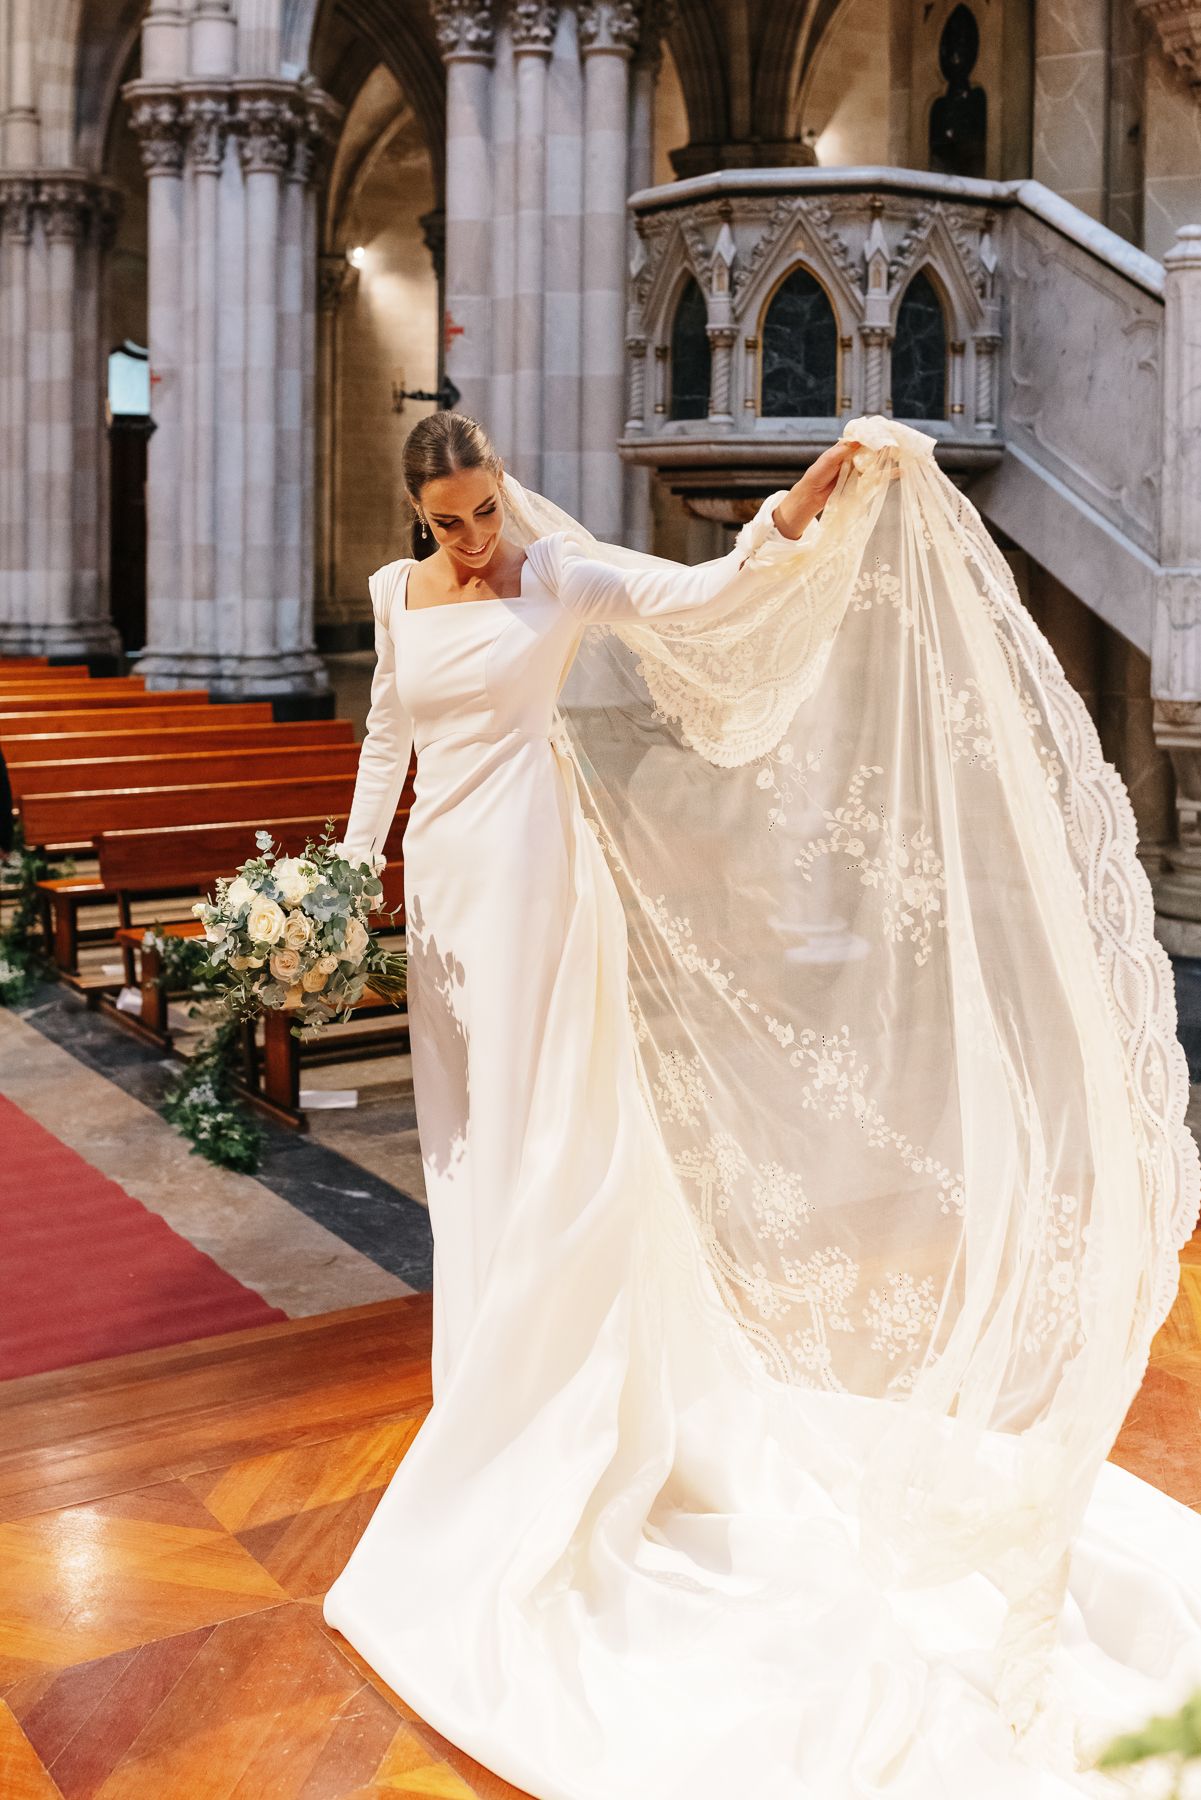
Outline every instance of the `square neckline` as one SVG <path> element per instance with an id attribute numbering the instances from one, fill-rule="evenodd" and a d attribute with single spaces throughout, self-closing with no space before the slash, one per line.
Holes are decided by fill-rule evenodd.
<path id="1" fill-rule="evenodd" d="M 520 569 L 518 594 L 511 596 L 484 596 L 469 600 L 442 603 L 410 610 L 408 603 L 408 585 L 417 559 L 408 559 L 402 591 L 402 613 L 406 616 L 415 616 L 420 613 L 441 610 L 456 610 L 460 608 L 479 605 L 511 604 L 524 597 L 526 571 L 529 566 L 529 557 L 527 552 Z"/>

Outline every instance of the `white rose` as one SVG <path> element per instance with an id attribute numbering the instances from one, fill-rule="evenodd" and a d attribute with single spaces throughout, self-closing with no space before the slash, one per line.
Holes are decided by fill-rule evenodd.
<path id="1" fill-rule="evenodd" d="M 257 898 L 245 922 L 245 928 L 250 938 L 256 943 L 275 944 L 284 927 L 285 915 L 281 907 L 273 900 L 266 898 Z"/>
<path id="2" fill-rule="evenodd" d="M 312 865 L 295 858 L 284 858 L 275 863 L 272 873 L 272 878 L 286 904 L 294 907 L 316 886 L 316 874 Z"/>
<path id="3" fill-rule="evenodd" d="M 230 883 L 225 893 L 225 902 L 228 907 L 235 910 L 245 904 L 253 902 L 255 898 L 255 890 L 243 875 L 238 875 Z"/>
<path id="4" fill-rule="evenodd" d="M 314 966 L 327 976 L 335 972 L 338 967 L 339 959 L 336 955 L 327 953 L 319 958 Z"/>
<path id="5" fill-rule="evenodd" d="M 311 924 L 305 915 L 298 911 L 290 911 L 286 918 L 282 936 L 284 944 L 291 949 L 299 950 L 307 944 L 311 935 Z"/>
<path id="6" fill-rule="evenodd" d="M 367 947 L 369 939 L 367 930 L 359 919 L 351 917 L 347 924 L 344 941 L 345 957 L 356 962 L 360 961 Z"/>
<path id="7" fill-rule="evenodd" d="M 281 982 L 289 984 L 296 982 L 300 971 L 301 961 L 298 951 L 287 947 L 277 950 L 271 955 L 270 962 L 271 973 Z"/>
<path id="8" fill-rule="evenodd" d="M 224 940 L 230 929 L 228 922 L 223 920 L 217 920 L 205 923 L 205 938 L 210 943 L 218 943 Z"/>

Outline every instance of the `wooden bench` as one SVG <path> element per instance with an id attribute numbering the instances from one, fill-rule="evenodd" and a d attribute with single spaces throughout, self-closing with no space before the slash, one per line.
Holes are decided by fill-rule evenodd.
<path id="1" fill-rule="evenodd" d="M 86 664 L 47 666 L 28 668 L 0 663 L 0 688 L 6 689 L 36 683 L 57 682 L 61 685 L 74 685 L 78 682 L 91 680 L 89 669 Z M 144 677 L 136 677 L 140 686 L 144 686 Z"/>
<path id="2" fill-rule="evenodd" d="M 226 726 L 271 722 L 273 716 L 270 702 L 248 702 L 212 707 L 204 694 L 190 696 L 187 706 L 157 704 L 165 697 L 156 693 L 133 705 L 111 709 L 76 709 L 69 704 L 47 705 L 41 709 L 11 711 L 0 702 L 0 744 L 8 756 L 8 746 L 14 738 L 34 735 L 76 733 L 104 736 L 116 731 L 135 729 L 186 728 L 211 723 Z"/>
<path id="3" fill-rule="evenodd" d="M 354 742 L 310 745 L 292 741 L 288 725 L 276 727 L 277 736 L 254 749 L 202 750 L 176 754 L 165 738 L 166 749 L 159 754 L 13 763 L 8 770 L 15 802 L 19 804 L 28 797 L 100 789 L 110 792 L 241 782 L 269 773 L 272 778 L 302 783 L 319 776 L 355 775 L 360 749 Z"/>
<path id="4" fill-rule="evenodd" d="M 353 727 L 349 719 L 311 720 L 277 723 L 269 720 L 242 725 L 226 725 L 222 720 L 223 708 L 212 708 L 204 715 L 206 722 L 177 729 L 174 724 L 149 730 L 105 731 L 82 733 L 41 732 L 10 738 L 4 747 L 9 770 L 22 763 L 65 761 L 103 756 L 114 758 L 165 755 L 184 755 L 192 752 L 266 748 L 277 742 L 309 747 L 354 743 Z"/>
<path id="5" fill-rule="evenodd" d="M 57 850 L 90 845 L 99 833 L 124 829 L 159 828 L 284 816 L 336 816 L 348 809 L 354 788 L 353 773 L 313 776 L 299 783 L 282 774 L 261 780 L 185 784 L 146 788 L 78 790 L 53 794 L 27 794 L 19 806 L 26 844 Z"/>
<path id="6" fill-rule="evenodd" d="M 324 819 L 276 819 L 259 826 L 248 822 L 186 828 L 179 832 L 128 831 L 104 834 L 96 841 L 102 875 L 109 889 L 119 895 L 127 912 L 133 900 L 211 892 L 219 876 L 228 875 L 256 851 L 255 832 L 265 828 L 289 853 L 299 853 L 306 839 L 320 835 Z M 261 1111 L 301 1129 L 305 1121 L 299 1104 L 302 1045 L 291 1033 L 293 1014 L 269 1011 L 264 1017 L 262 1047 L 248 1029 L 244 1043 L 245 1094 Z M 161 979 L 162 961 L 158 945 L 146 943 L 147 927 L 126 925 L 117 934 L 125 957 L 137 960 L 137 972 L 129 971 L 129 984 L 140 988 L 140 1013 L 128 1013 L 103 996 L 100 1003 L 134 1033 L 162 1047 L 169 1047 L 168 996 Z M 391 1014 L 395 1021 L 388 1030 L 322 1039 L 316 1055 L 324 1059 L 408 1048 L 407 1022 L 386 999 L 368 992 L 356 1010 L 362 1014 Z M 408 813 L 402 806 L 387 839 L 381 913 L 403 915 L 402 841 Z M 203 926 L 191 918 L 155 922 L 155 934 L 194 939 L 203 935 Z M 345 817 L 335 821 L 338 832 L 345 830 Z"/>
<path id="7" fill-rule="evenodd" d="M 17 691 L 0 691 L 0 715 L 56 710 L 76 710 L 111 709 L 126 707 L 169 709 L 207 704 L 206 690 L 173 690 L 166 692 L 153 692 L 131 685 L 128 677 L 98 680 L 64 688 L 49 684 L 28 685 Z"/>

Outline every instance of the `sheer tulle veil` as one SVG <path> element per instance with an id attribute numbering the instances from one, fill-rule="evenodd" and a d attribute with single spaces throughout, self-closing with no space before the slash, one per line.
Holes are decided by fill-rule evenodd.
<path id="1" fill-rule="evenodd" d="M 630 1007 L 647 1097 L 670 1155 L 675 1190 L 692 1223 L 712 1316 L 794 1452 L 852 1473 L 864 1547 L 887 1579 L 916 1584 L 986 1572 L 1010 1599 L 999 1664 L 1002 1695 L 1016 1724 L 1032 1718 L 1066 1580 L 1067 1548 L 1177 1288 L 1177 1253 L 1198 1215 L 1199 1155 L 1184 1122 L 1188 1089 L 1168 961 L 1153 936 L 1153 909 L 1128 799 L 1080 699 L 1018 596 L 1010 571 L 972 504 L 938 468 L 931 437 L 876 415 L 849 422 L 842 435 L 861 444 L 824 511 L 795 544 L 778 545 L 753 523 L 739 541 L 765 564 L 762 582 L 735 613 L 590 629 L 561 696 L 559 742 L 626 909 Z M 575 520 L 505 476 L 510 533 L 526 544 L 565 530 L 592 556 L 629 565 L 655 560 L 593 540 Z"/>

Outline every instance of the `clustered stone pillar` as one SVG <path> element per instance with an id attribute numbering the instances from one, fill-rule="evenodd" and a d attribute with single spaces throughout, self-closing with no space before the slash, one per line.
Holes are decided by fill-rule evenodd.
<path id="1" fill-rule="evenodd" d="M 32 171 L 0 176 L 0 512 L 0 653 L 81 656 L 116 653 L 120 644 L 109 617 L 107 571 L 107 486 L 101 453 L 104 395 L 99 312 L 104 259 L 112 238 L 116 196 L 107 184 L 70 170 Z"/>
<path id="2" fill-rule="evenodd" d="M 140 667 L 152 687 L 206 686 L 220 697 L 320 694 L 329 684 L 313 645 L 313 411 L 306 392 L 316 368 L 316 222 L 312 191 L 319 147 L 337 110 L 311 81 L 250 80 L 220 74 L 175 82 L 136 80 L 125 89 L 149 184 L 149 326 L 154 436 L 150 445 L 148 476 L 148 643 Z"/>
<path id="3" fill-rule="evenodd" d="M 447 372 L 460 392 L 462 409 L 483 418 L 520 479 L 540 487 L 606 538 L 621 537 L 628 527 L 627 481 L 616 445 L 624 427 L 628 193 L 632 126 L 640 119 L 646 150 L 635 173 L 647 175 L 654 58 L 648 47 L 667 24 L 664 0 L 577 0 L 575 7 L 550 0 L 432 0 L 438 38 L 447 67 L 447 147 L 446 238 Z"/>
<path id="4" fill-rule="evenodd" d="M 1177 842 L 1168 853 L 1168 869 L 1156 882 L 1157 930 L 1170 951 L 1201 956 L 1201 513 L 1196 500 L 1201 491 L 1201 224 L 1181 227 L 1165 259 L 1162 472 L 1159 557 L 1161 569 L 1152 647 L 1152 687 L 1155 739 L 1171 758 L 1177 786 Z"/>

